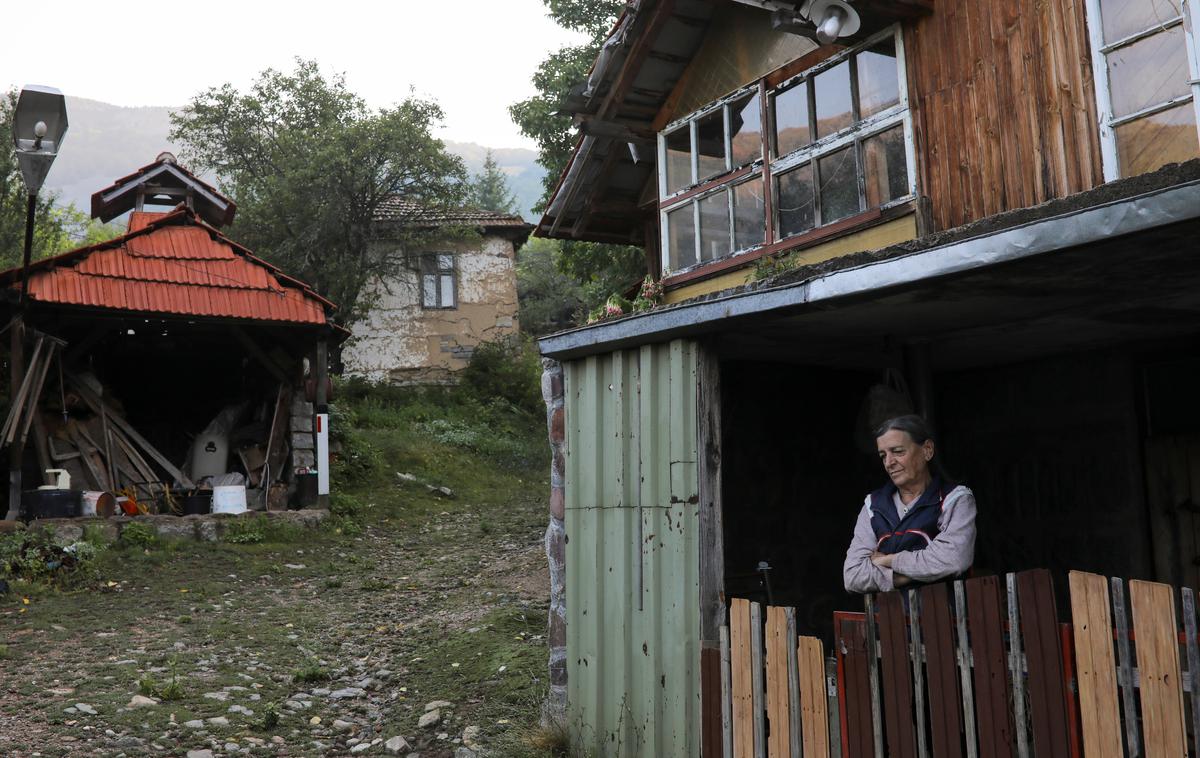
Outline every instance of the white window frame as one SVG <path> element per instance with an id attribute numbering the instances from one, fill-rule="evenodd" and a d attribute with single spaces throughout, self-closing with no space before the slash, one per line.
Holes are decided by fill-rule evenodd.
<path id="1" fill-rule="evenodd" d="M 903 128 L 908 194 L 878 206 L 881 210 L 913 201 L 917 191 L 915 144 L 907 83 L 905 50 L 900 25 L 896 24 L 761 93 L 765 101 L 761 106 L 767 117 L 760 126 L 761 136 L 770 158 L 771 182 L 763 182 L 763 160 L 759 158 L 747 164 L 733 166 L 729 131 L 730 111 L 726 106 L 760 89 L 757 81 L 666 125 L 658 134 L 658 183 L 661 249 L 660 256 L 663 275 L 701 268 L 715 261 L 742 255 L 762 247 L 762 243 L 739 249 L 717 259 L 701 260 L 701 237 L 699 221 L 699 201 L 717 192 L 728 191 L 747 181 L 760 181 L 765 198 L 769 192 L 774 200 L 776 177 L 790 169 L 850 145 L 855 145 L 856 173 L 859 177 L 860 209 L 866 206 L 859 143 L 901 124 Z M 889 37 L 895 42 L 899 102 L 832 135 L 819 139 L 783 156 L 774 157 L 774 96 L 790 86 L 834 67 Z M 747 174 L 713 187 L 710 191 L 681 198 L 703 183 L 721 181 L 723 173 L 698 181 L 698 154 L 694 148 L 697 140 L 698 121 L 718 109 L 724 109 L 726 173 L 749 166 Z M 670 269 L 671 254 L 668 215 L 689 203 L 693 206 L 694 250 L 695 263 L 677 270 Z M 686 125 L 690 129 L 691 180 L 688 185 L 667 193 L 667 135 Z M 770 225 L 778 240 L 778 203 L 772 203 L 772 218 L 763 218 L 764 230 Z M 729 203 L 731 249 L 737 240 L 732 196 Z M 814 208 L 814 225 L 807 232 L 821 227 L 818 212 Z M 856 93 L 858 82 L 852 77 L 851 91 Z"/>
<path id="2" fill-rule="evenodd" d="M 1101 0 L 1086 0 L 1087 23 L 1092 60 L 1093 76 L 1098 115 L 1103 175 L 1106 182 L 1121 178 L 1115 128 L 1121 125 L 1191 101 L 1196 115 L 1197 138 L 1200 142 L 1200 55 L 1195 34 L 1195 19 L 1188 0 L 1178 0 L 1182 11 L 1179 16 L 1111 43 L 1104 42 Z M 1190 93 L 1120 117 L 1114 117 L 1113 110 L 1108 65 L 1109 54 L 1143 39 L 1179 25 L 1183 25 L 1190 80 Z"/>

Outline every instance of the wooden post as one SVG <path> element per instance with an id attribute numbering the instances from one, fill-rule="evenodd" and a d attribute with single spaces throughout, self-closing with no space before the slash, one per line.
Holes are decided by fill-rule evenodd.
<path id="1" fill-rule="evenodd" d="M 10 328 L 10 405 L 16 398 L 17 390 L 24 378 L 23 321 L 22 316 L 16 316 Z M 18 518 L 22 487 L 23 450 L 21 446 L 15 442 L 9 446 L 9 506 L 6 519 L 12 520 Z"/>
<path id="2" fill-rule="evenodd" d="M 700 635 L 702 667 L 715 666 L 720 643 L 720 631 L 726 624 L 720 458 L 721 440 L 720 366 L 716 354 L 702 345 L 698 355 L 697 409 L 699 434 L 699 579 Z M 706 737 L 703 750 L 704 756 L 718 755 L 721 695 L 713 686 L 706 689 L 702 686 L 702 732 Z M 715 683 L 716 677 L 701 680 Z"/>
<path id="3" fill-rule="evenodd" d="M 324 336 L 317 341 L 315 362 L 313 374 L 315 383 L 314 408 L 315 416 L 313 430 L 328 435 L 328 430 L 320 427 L 320 420 L 324 419 L 326 424 L 328 419 L 327 374 L 328 361 L 327 342 Z M 319 476 L 329 477 L 328 445 L 324 446 L 324 456 L 322 460 L 322 444 L 318 441 L 317 445 L 318 459 L 317 463 Z M 323 493 L 318 493 L 318 506 L 323 509 L 329 509 L 329 496 L 327 492 Z"/>

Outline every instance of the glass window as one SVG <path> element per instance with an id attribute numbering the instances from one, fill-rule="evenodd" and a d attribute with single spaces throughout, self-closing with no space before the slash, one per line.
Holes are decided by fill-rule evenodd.
<path id="1" fill-rule="evenodd" d="M 666 149 L 666 193 L 671 194 L 692 184 L 690 125 L 686 124 L 665 135 Z"/>
<path id="2" fill-rule="evenodd" d="M 856 58 L 860 118 L 865 118 L 899 103 L 899 88 L 895 41 L 890 38 L 858 54 Z"/>
<path id="3" fill-rule="evenodd" d="M 1180 0 L 1101 0 L 1100 4 L 1103 23 L 1103 37 L 1106 42 L 1112 43 L 1164 23 L 1181 15 Z"/>
<path id="4" fill-rule="evenodd" d="M 692 202 L 689 202 L 678 208 L 667 213 L 669 260 L 669 266 L 671 270 L 676 271 L 696 264 L 695 233 L 695 227 Z"/>
<path id="5" fill-rule="evenodd" d="M 450 254 L 426 254 L 421 257 L 421 286 L 422 306 L 428 308 L 456 308 L 456 273 L 454 267 L 454 256 Z"/>
<path id="6" fill-rule="evenodd" d="M 723 109 L 718 109 L 697 120 L 697 145 L 699 174 L 696 180 L 700 181 L 726 171 L 726 150 Z"/>
<path id="7" fill-rule="evenodd" d="M 865 178 L 866 204 L 868 208 L 877 207 L 910 194 L 906 157 L 905 140 L 902 126 L 897 126 L 863 141 L 863 160 Z"/>
<path id="8" fill-rule="evenodd" d="M 850 126 L 854 122 L 851 105 L 850 66 L 847 60 L 817 75 L 814 79 L 814 91 L 817 138 L 827 136 Z"/>
<path id="9" fill-rule="evenodd" d="M 756 92 L 750 96 L 731 105 L 730 110 L 730 130 L 732 165 L 736 167 L 744 166 L 762 157 L 762 136 L 759 94 Z"/>
<path id="10" fill-rule="evenodd" d="M 801 81 L 774 96 L 775 150 L 777 156 L 785 155 L 810 143 L 812 139 L 809 118 L 808 81 Z"/>
<path id="11" fill-rule="evenodd" d="M 818 160 L 818 168 L 820 180 L 819 191 L 822 224 L 826 224 L 854 214 L 860 211 L 858 184 L 858 175 L 855 158 L 855 150 L 851 146 L 826 155 Z"/>
<path id="12" fill-rule="evenodd" d="M 1114 51 L 1108 55 L 1109 78 L 1114 116 L 1120 117 L 1189 93 L 1188 68 L 1183 25 L 1178 25 L 1168 30 L 1143 39 Z"/>
<path id="13" fill-rule="evenodd" d="M 763 197 L 761 176 L 754 180 L 747 181 L 737 185 L 733 189 L 734 215 L 734 250 L 743 250 L 763 243 L 765 235 L 765 207 Z"/>
<path id="14" fill-rule="evenodd" d="M 722 190 L 699 200 L 700 226 L 700 260 L 705 261 L 720 258 L 730 253 L 730 231 L 728 190 Z"/>
<path id="15" fill-rule="evenodd" d="M 1200 139 L 1197 135 L 1194 106 L 1190 101 L 1181 105 L 1115 127 L 1121 176 L 1131 176 L 1152 171 L 1168 163 L 1184 161 L 1200 156 Z"/>
<path id="16" fill-rule="evenodd" d="M 778 176 L 776 180 L 776 196 L 778 200 L 776 211 L 780 238 L 792 236 L 811 229 L 815 222 L 812 165 L 808 163 Z"/>

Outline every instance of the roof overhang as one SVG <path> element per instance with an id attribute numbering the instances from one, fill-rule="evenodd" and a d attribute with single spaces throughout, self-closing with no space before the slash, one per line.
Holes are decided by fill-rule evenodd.
<path id="1" fill-rule="evenodd" d="M 869 342 L 918 322 L 926 324 L 919 336 L 958 328 L 965 314 L 985 309 L 989 323 L 1008 323 L 1032 317 L 1033 300 L 1020 298 L 1041 288 L 1057 295 L 1037 301 L 1037 307 L 1057 311 L 1087 301 L 1096 309 L 1095 297 L 1107 297 L 1114 308 L 1125 308 L 1140 297 L 1165 302 L 1173 293 L 1197 298 L 1194 328 L 1200 328 L 1200 266 L 1194 251 L 1200 218 L 1200 179 L 1066 212 L 913 252 L 776 285 L 770 283 L 552 335 L 538 342 L 544 356 L 567 360 L 680 337 L 714 337 L 737 333 L 744 337 L 765 324 L 791 324 L 794 333 L 802 322 L 820 323 L 824 329 L 807 330 L 810 341 L 828 337 L 826 348 L 855 336 Z M 847 311 L 874 303 L 895 307 L 875 311 L 876 320 L 846 321 Z M 1124 279 L 1123 289 L 1114 290 L 1107 284 L 1114 279 Z M 854 322 L 854 334 L 837 326 Z M 951 300 L 957 300 L 958 309 L 943 307 Z"/>
<path id="2" fill-rule="evenodd" d="M 91 216 L 105 222 L 136 208 L 139 192 L 152 198 L 161 194 L 160 203 L 174 205 L 188 198 L 203 219 L 214 226 L 223 226 L 231 223 L 236 213 L 236 204 L 215 189 L 175 163 L 173 156 L 165 159 L 161 155 L 159 160 L 140 169 L 136 172 L 93 194 L 91 200 Z"/>

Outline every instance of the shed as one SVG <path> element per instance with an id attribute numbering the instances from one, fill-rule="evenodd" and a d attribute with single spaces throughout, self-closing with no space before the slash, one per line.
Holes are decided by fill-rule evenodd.
<path id="1" fill-rule="evenodd" d="M 29 268 L 26 299 L 21 303 L 22 270 L 0 271 L 0 285 L 9 294 L 3 305 L 10 325 L 11 387 L 20 402 L 11 403 L 9 517 L 15 517 L 18 492 L 42 481 L 45 468 L 67 468 L 81 489 L 133 492 L 163 508 L 169 491 L 187 490 L 225 474 L 240 475 L 248 488 L 251 507 L 283 507 L 299 494 L 311 500 L 311 473 L 320 481 L 320 495 L 328 494 L 326 353 L 329 343 L 342 340 L 346 334 L 329 319 L 335 305 L 223 234 L 217 227 L 233 219 L 234 204 L 163 153 L 156 161 L 95 194 L 92 208 L 101 219 L 129 212 L 127 232 L 114 239 L 34 262 Z M 222 441 L 209 458 L 197 453 L 197 439 Z M 147 209 L 168 202 L 168 209 Z"/>

